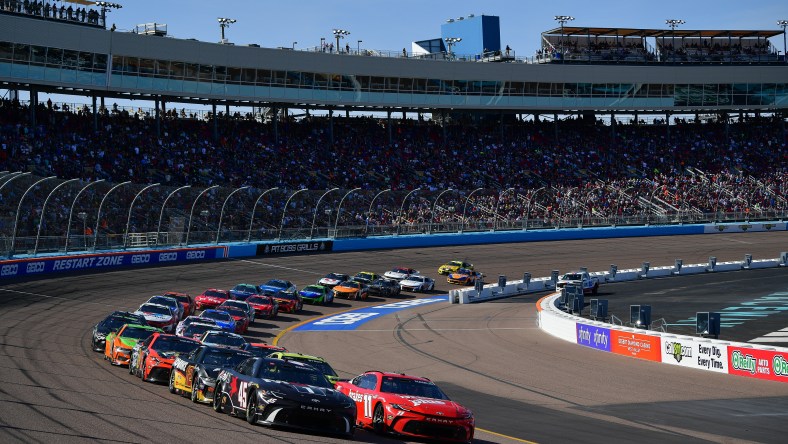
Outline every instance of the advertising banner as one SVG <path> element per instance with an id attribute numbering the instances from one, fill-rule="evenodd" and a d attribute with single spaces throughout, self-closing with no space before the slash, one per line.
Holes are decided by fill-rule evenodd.
<path id="1" fill-rule="evenodd" d="M 704 233 L 717 233 L 722 232 L 729 233 L 752 232 L 781 231 L 785 231 L 788 224 L 782 222 L 778 223 L 736 223 L 724 224 L 704 225 Z"/>
<path id="2" fill-rule="evenodd" d="M 728 346 L 713 344 L 706 341 L 701 341 L 691 338 L 662 338 L 662 362 L 669 364 L 698 369 L 713 371 L 721 373 L 728 373 Z"/>
<path id="3" fill-rule="evenodd" d="M 781 352 L 729 346 L 728 349 L 728 362 L 729 374 L 756 378 L 782 382 L 788 382 L 788 352 Z"/>
<path id="4" fill-rule="evenodd" d="M 225 247 L 207 247 L 205 248 L 198 248 L 110 253 L 12 260 L 3 262 L 0 266 L 0 278 L 8 278 L 51 273 L 111 268 L 122 266 L 161 264 L 207 260 L 225 257 Z"/>
<path id="5" fill-rule="evenodd" d="M 280 255 L 286 255 L 312 253 L 318 253 L 331 252 L 333 249 L 333 241 L 309 241 L 307 242 L 275 243 L 267 244 L 258 244 L 256 254 L 257 256 Z"/>
<path id="6" fill-rule="evenodd" d="M 577 344 L 603 351 L 610 352 L 611 350 L 611 334 L 609 329 L 605 328 L 578 323 L 576 324 L 577 338 Z"/>
<path id="7" fill-rule="evenodd" d="M 612 330 L 610 331 L 611 341 L 611 352 L 618 354 L 657 362 L 661 362 L 661 356 L 660 348 L 661 342 L 659 337 L 651 336 L 641 334 Z"/>

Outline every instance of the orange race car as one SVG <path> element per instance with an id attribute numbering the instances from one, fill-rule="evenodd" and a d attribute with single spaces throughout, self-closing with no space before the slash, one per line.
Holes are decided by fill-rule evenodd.
<path id="1" fill-rule="evenodd" d="M 144 340 L 156 332 L 163 332 L 162 330 L 154 327 L 135 324 L 125 324 L 116 332 L 112 332 L 106 337 L 105 352 L 104 360 L 109 360 L 112 365 L 129 365 L 131 356 L 132 350 L 139 341 Z"/>

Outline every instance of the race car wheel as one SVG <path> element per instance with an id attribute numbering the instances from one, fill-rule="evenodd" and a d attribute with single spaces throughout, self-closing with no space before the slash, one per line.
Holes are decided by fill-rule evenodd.
<path id="1" fill-rule="evenodd" d="M 246 419 L 249 424 L 255 425 L 257 421 L 257 398 L 256 394 L 253 390 L 248 397 L 248 402 L 246 412 Z"/>
<path id="2" fill-rule="evenodd" d="M 190 398 L 192 402 L 197 403 L 198 401 L 198 390 L 197 386 L 199 378 L 195 373 L 192 380 L 192 384 Z"/>
<path id="3" fill-rule="evenodd" d="M 174 369 L 171 373 L 169 380 L 168 387 L 170 393 L 175 394 L 176 392 L 176 390 L 174 385 L 175 373 L 175 372 Z"/>
<path id="4" fill-rule="evenodd" d="M 386 429 L 385 421 L 384 416 L 384 410 L 382 404 L 377 404 L 374 410 L 372 424 L 373 429 L 376 434 L 381 434 L 385 433 Z"/>
<path id="5" fill-rule="evenodd" d="M 217 385 L 214 395 L 212 403 L 212 407 L 215 412 L 220 413 L 225 413 L 224 408 L 222 404 L 225 398 L 223 394 L 219 385 Z"/>
<path id="6" fill-rule="evenodd" d="M 593 295 L 597 295 L 598 293 L 599 285 L 597 282 L 593 288 L 592 293 Z"/>

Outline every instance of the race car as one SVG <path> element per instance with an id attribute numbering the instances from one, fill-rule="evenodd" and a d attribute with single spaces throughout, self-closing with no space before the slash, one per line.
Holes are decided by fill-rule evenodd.
<path id="1" fill-rule="evenodd" d="M 473 264 L 468 263 L 464 261 L 460 261 L 454 260 L 442 265 L 438 269 L 438 273 L 442 275 L 447 275 L 452 272 L 454 272 L 462 268 L 466 269 L 473 270 L 474 268 Z"/>
<path id="2" fill-rule="evenodd" d="M 398 281 L 390 279 L 383 278 L 375 280 L 368 288 L 369 295 L 377 295 L 381 296 L 386 297 L 398 296 L 400 293 L 400 289 Z"/>
<path id="3" fill-rule="evenodd" d="M 145 339 L 154 333 L 158 332 L 162 332 L 162 330 L 151 326 L 134 324 L 126 324 L 117 331 L 107 335 L 106 339 L 104 359 L 109 361 L 113 365 L 128 365 L 130 361 L 132 350 L 138 342 Z"/>
<path id="4" fill-rule="evenodd" d="M 322 285 L 308 285 L 298 292 L 304 303 L 325 305 L 333 303 L 333 294 L 330 289 Z"/>
<path id="5" fill-rule="evenodd" d="M 206 290 L 195 298 L 196 309 L 201 310 L 207 308 L 214 308 L 232 297 L 229 291 L 212 288 Z"/>
<path id="6" fill-rule="evenodd" d="M 406 280 L 400 281 L 400 288 L 402 291 L 419 292 L 425 292 L 430 291 L 434 289 L 434 280 L 428 277 L 424 276 L 416 275 L 418 276 L 412 276 Z"/>
<path id="7" fill-rule="evenodd" d="M 350 278 L 349 274 L 333 273 L 329 273 L 318 281 L 316 284 L 324 286 L 330 289 L 342 282 L 349 280 Z"/>
<path id="8" fill-rule="evenodd" d="M 161 329 L 166 332 L 170 333 L 174 332 L 178 322 L 177 314 L 173 311 L 171 307 L 163 305 L 150 303 L 143 303 L 134 314 L 143 315 L 148 325 Z"/>
<path id="9" fill-rule="evenodd" d="M 258 357 L 267 357 L 269 354 L 277 352 L 286 352 L 287 348 L 267 344 L 263 342 L 257 342 L 253 343 L 248 343 L 240 348 L 251 353 Z"/>
<path id="10" fill-rule="evenodd" d="M 221 330 L 211 330 L 205 332 L 199 340 L 202 344 L 207 345 L 221 347 L 236 348 L 241 349 L 247 342 L 243 336 Z"/>
<path id="11" fill-rule="evenodd" d="M 222 305 L 217 309 L 227 312 L 232 317 L 235 322 L 235 328 L 234 332 L 240 334 L 244 334 L 248 331 L 249 323 L 250 323 L 248 315 L 245 311 L 239 308 L 230 306 L 226 306 Z"/>
<path id="12" fill-rule="evenodd" d="M 162 296 L 153 296 L 148 299 L 147 303 L 157 304 L 166 306 L 171 308 L 176 315 L 178 321 L 182 320 L 186 316 L 184 315 L 185 311 L 181 303 L 176 299 L 172 297 Z"/>
<path id="13" fill-rule="evenodd" d="M 179 292 L 169 291 L 162 294 L 164 296 L 170 297 L 174 298 L 180 302 L 183 307 L 184 317 L 193 315 L 196 309 L 196 306 L 193 299 L 189 294 Z"/>
<path id="14" fill-rule="evenodd" d="M 256 357 L 245 361 L 235 368 L 223 371 L 219 374 L 213 405 L 215 411 L 243 417 L 251 424 L 262 424 L 270 426 L 280 426 L 322 433 L 340 435 L 350 438 L 355 432 L 356 405 L 350 398 L 334 389 L 332 385 L 317 369 L 299 362 Z"/>
<path id="15" fill-rule="evenodd" d="M 285 313 L 295 313 L 301 310 L 303 306 L 303 301 L 301 297 L 298 293 L 294 292 L 284 292 L 278 291 L 273 298 L 277 302 L 278 306 L 278 311 Z"/>
<path id="16" fill-rule="evenodd" d="M 168 386 L 170 393 L 188 394 L 193 402 L 210 402 L 213 398 L 216 385 L 216 379 L 222 370 L 233 368 L 246 359 L 253 357 L 251 353 L 238 349 L 201 345 L 189 354 L 179 356 L 173 363 Z"/>
<path id="17" fill-rule="evenodd" d="M 255 317 L 272 318 L 276 317 L 278 313 L 278 304 L 273 297 L 266 295 L 255 295 L 248 298 L 245 302 L 246 302 L 255 309 Z"/>
<path id="18" fill-rule="evenodd" d="M 162 333 L 155 333 L 133 348 L 129 369 L 129 373 L 137 376 L 147 382 L 163 382 L 168 380 L 172 365 L 177 356 L 190 353 L 201 345 L 195 340 Z"/>
<path id="19" fill-rule="evenodd" d="M 243 300 L 227 300 L 217 307 L 217 309 L 223 309 L 223 307 L 232 307 L 240 309 L 245 312 L 248 318 L 250 323 L 254 322 L 255 318 L 255 310 L 250 304 Z"/>
<path id="20" fill-rule="evenodd" d="M 339 377 L 335 371 L 325 359 L 320 357 L 291 352 L 281 351 L 279 352 L 274 352 L 269 355 L 270 358 L 301 362 L 309 365 L 320 371 L 330 383 L 335 384 L 339 379 Z"/>
<path id="21" fill-rule="evenodd" d="M 240 283 L 233 287 L 230 292 L 234 299 L 243 301 L 247 300 L 251 296 L 259 294 L 259 289 L 256 285 L 250 284 Z"/>
<path id="22" fill-rule="evenodd" d="M 189 316 L 177 324 L 175 331 L 176 336 L 184 336 L 184 332 L 191 324 L 196 322 L 199 323 L 211 324 L 216 326 L 216 321 L 212 319 L 205 318 L 198 316 Z"/>
<path id="23" fill-rule="evenodd" d="M 419 272 L 412 268 L 399 266 L 393 268 L 393 269 L 384 273 L 383 277 L 399 281 L 407 278 L 413 275 L 419 274 Z"/>
<path id="24" fill-rule="evenodd" d="M 447 282 L 452 284 L 465 285 L 474 285 L 477 279 L 481 279 L 485 276 L 483 273 L 463 268 L 459 268 L 457 271 L 449 273 L 447 278 Z"/>
<path id="25" fill-rule="evenodd" d="M 590 275 L 587 271 L 576 271 L 574 272 L 567 273 L 560 277 L 556 284 L 556 288 L 562 288 L 568 284 L 574 284 L 582 287 L 584 294 L 590 294 L 597 295 L 600 283 L 598 278 Z"/>
<path id="26" fill-rule="evenodd" d="M 124 311 L 115 311 L 109 315 L 93 327 L 92 334 L 92 347 L 95 352 L 104 352 L 106 347 L 106 336 L 113 332 L 117 332 L 124 324 L 129 324 L 148 325 L 144 316 Z"/>
<path id="27" fill-rule="evenodd" d="M 362 271 L 353 276 L 351 280 L 362 283 L 363 284 L 368 285 L 380 277 L 380 275 L 372 272 L 368 272 Z"/>
<path id="28" fill-rule="evenodd" d="M 230 314 L 223 310 L 211 309 L 204 311 L 199 317 L 204 318 L 212 319 L 215 321 L 217 326 L 226 331 L 231 332 L 235 332 L 236 328 L 236 322 Z"/>
<path id="29" fill-rule="evenodd" d="M 420 439 L 434 439 L 443 442 L 472 442 L 475 429 L 475 422 L 473 414 L 470 410 L 451 400 L 430 379 L 400 374 L 375 371 L 369 371 L 349 381 L 341 381 L 336 384 L 336 389 L 352 398 L 357 405 L 357 418 L 356 422 L 359 427 L 370 429 L 379 434 L 390 433 Z"/>
<path id="30" fill-rule="evenodd" d="M 278 292 L 294 294 L 298 291 L 296 285 L 289 281 L 280 279 L 271 279 L 259 286 L 259 290 L 272 290 Z"/>
<path id="31" fill-rule="evenodd" d="M 220 329 L 215 323 L 210 323 L 199 321 L 193 322 L 187 327 L 186 327 L 180 336 L 192 339 L 199 340 L 205 332 Z M 201 318 L 204 321 L 212 321 L 211 319 Z"/>
<path id="32" fill-rule="evenodd" d="M 360 300 L 366 300 L 368 296 L 368 287 L 365 285 L 359 282 L 351 280 L 352 281 L 344 281 L 333 288 L 335 298 L 340 298 Z"/>

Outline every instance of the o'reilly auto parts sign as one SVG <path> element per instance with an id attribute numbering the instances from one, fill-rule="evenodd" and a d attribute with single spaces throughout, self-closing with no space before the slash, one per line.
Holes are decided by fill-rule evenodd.
<path id="1" fill-rule="evenodd" d="M 324 253 L 332 251 L 333 245 L 333 241 L 316 241 L 312 242 L 299 242 L 285 243 L 257 244 L 256 256 L 279 255 L 304 254 Z"/>

